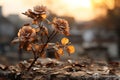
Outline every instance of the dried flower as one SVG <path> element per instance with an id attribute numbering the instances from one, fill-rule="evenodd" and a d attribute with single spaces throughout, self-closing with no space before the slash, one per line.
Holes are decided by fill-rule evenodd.
<path id="1" fill-rule="evenodd" d="M 64 19 L 58 18 L 54 18 L 52 24 L 53 22 L 53 28 L 54 26 L 55 30 L 61 33 L 66 35 L 67 37 L 69 34 L 69 26 L 68 22 Z"/>
<path id="2" fill-rule="evenodd" d="M 21 40 L 19 41 L 27 42 L 25 41 L 31 42 L 35 40 L 36 38 L 36 33 L 35 29 L 28 25 L 27 26 L 23 26 L 19 31 L 18 34 L 18 38 Z"/>
<path id="3" fill-rule="evenodd" d="M 46 6 L 35 6 L 34 8 L 34 12 L 37 14 L 46 14 L 47 13 L 47 9 Z"/>
<path id="4" fill-rule="evenodd" d="M 36 6 L 32 9 L 34 10 L 29 9 L 24 13 L 23 14 L 31 18 L 32 18 L 32 24 L 34 24 L 35 28 L 32 27 L 28 24 L 24 25 L 19 31 L 18 33 L 18 37 L 13 40 L 12 43 L 19 43 L 19 50 L 21 54 L 21 50 L 25 50 L 29 52 L 31 51 L 33 53 L 34 57 L 34 59 L 30 65 L 27 69 L 28 72 L 35 63 L 39 57 L 45 57 L 48 49 L 53 49 L 55 51 L 51 53 L 55 53 L 54 55 L 58 60 L 62 54 L 63 56 L 64 54 L 64 50 L 66 50 L 67 51 L 69 55 L 74 53 L 75 51 L 74 45 L 73 47 L 71 44 L 71 43 L 68 38 L 65 37 L 61 39 L 61 43 L 57 42 L 58 43 L 51 43 L 53 39 L 57 34 L 58 33 L 65 34 L 63 35 L 68 36 L 70 34 L 69 31 L 69 26 L 68 22 L 64 19 L 58 18 L 54 18 L 53 21 L 49 21 L 47 18 L 46 20 L 47 16 L 47 8 L 44 6 Z M 45 19 L 48 23 L 48 25 L 52 25 L 54 29 L 54 31 L 53 29 L 51 33 L 49 36 L 49 31 L 47 30 L 51 30 L 47 28 L 44 22 Z M 53 50 L 49 50 L 51 51 Z"/>
<path id="5" fill-rule="evenodd" d="M 35 6 L 33 10 L 33 12 L 31 9 L 27 9 L 29 10 L 24 13 L 23 14 L 33 19 L 33 24 L 37 24 L 38 22 L 43 20 L 46 19 L 47 15 L 47 10 L 46 6 Z"/>

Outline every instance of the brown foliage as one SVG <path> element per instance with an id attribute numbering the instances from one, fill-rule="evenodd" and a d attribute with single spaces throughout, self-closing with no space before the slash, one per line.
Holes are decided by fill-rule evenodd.
<path id="1" fill-rule="evenodd" d="M 30 51 L 32 51 L 34 56 L 34 59 L 30 66 L 26 69 L 29 70 L 33 65 L 39 57 L 45 57 L 46 55 L 47 49 L 53 48 L 55 50 L 53 54 L 55 54 L 55 56 L 58 60 L 60 57 L 60 56 L 64 54 L 64 50 L 65 50 L 70 54 L 74 53 L 75 49 L 74 50 L 74 46 L 71 46 L 71 43 L 70 43 L 68 38 L 63 38 L 61 41 L 61 43 L 57 42 L 58 43 L 50 43 L 55 36 L 59 33 L 64 34 L 66 36 L 68 36 L 70 34 L 69 31 L 69 26 L 68 22 L 64 19 L 59 18 L 55 18 L 51 21 L 48 20 L 47 17 L 48 14 L 46 13 L 48 12 L 46 6 L 36 6 L 32 9 L 34 10 L 29 9 L 24 13 L 23 14 L 31 18 L 32 18 L 32 22 L 31 22 L 32 24 L 31 25 L 29 24 L 22 26 L 22 27 L 18 32 L 18 37 L 13 40 L 12 43 L 19 43 L 19 49 L 23 49 L 29 52 Z M 52 26 L 53 27 L 51 27 L 53 31 L 51 32 L 53 33 L 49 33 L 48 28 L 43 24 L 42 24 L 45 20 L 50 23 L 47 23 Z M 37 28 L 31 26 L 36 24 Z"/>

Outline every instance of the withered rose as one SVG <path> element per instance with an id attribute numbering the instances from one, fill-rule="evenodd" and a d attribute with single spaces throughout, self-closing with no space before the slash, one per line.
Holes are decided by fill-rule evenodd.
<path id="1" fill-rule="evenodd" d="M 21 40 L 19 41 L 27 42 L 25 41 L 31 42 L 35 40 L 36 38 L 36 30 L 29 25 L 25 26 L 24 26 L 19 30 L 18 34 L 18 38 Z"/>
<path id="2" fill-rule="evenodd" d="M 36 6 L 33 8 L 33 12 L 31 9 L 27 9 L 29 10 L 24 13 L 23 14 L 33 19 L 33 25 L 34 23 L 38 23 L 38 22 L 43 20 L 46 19 L 47 15 L 47 10 L 46 6 Z"/>
<path id="3" fill-rule="evenodd" d="M 62 33 L 63 34 L 67 35 L 68 37 L 69 33 L 69 26 L 68 22 L 64 19 L 58 18 L 54 18 L 52 24 L 53 22 L 53 26 L 55 30 Z"/>
<path id="4" fill-rule="evenodd" d="M 37 14 L 46 14 L 47 13 L 47 9 L 46 6 L 35 6 L 34 8 L 34 12 Z"/>

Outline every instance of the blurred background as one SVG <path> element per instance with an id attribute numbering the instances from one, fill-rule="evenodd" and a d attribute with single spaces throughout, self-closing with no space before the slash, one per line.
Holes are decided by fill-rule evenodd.
<path id="1" fill-rule="evenodd" d="M 71 30 L 70 31 L 71 35 L 69 37 L 73 45 L 75 46 L 76 50 L 75 55 L 74 53 L 72 57 L 75 59 L 78 58 L 82 55 L 87 55 L 94 58 L 100 58 L 110 60 L 120 60 L 120 0 L 0 0 L 0 56 L 1 62 L 7 58 L 15 61 L 18 60 L 19 57 L 17 53 L 18 53 L 18 49 L 17 46 L 11 44 L 11 40 L 17 36 L 17 33 L 19 29 L 24 23 L 28 23 L 31 19 L 21 14 L 22 13 L 26 11 L 28 9 L 32 9 L 34 6 L 39 5 L 46 5 L 50 12 L 48 18 L 51 19 L 55 17 L 56 16 L 64 18 L 69 22 Z M 27 58 L 28 58 L 28 55 L 30 56 L 30 54 L 22 54 L 25 55 L 22 57 Z"/>

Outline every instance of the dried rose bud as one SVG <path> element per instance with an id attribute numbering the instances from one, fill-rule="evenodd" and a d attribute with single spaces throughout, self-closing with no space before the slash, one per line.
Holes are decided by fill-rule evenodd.
<path id="1" fill-rule="evenodd" d="M 55 30 L 67 36 L 69 35 L 69 26 L 68 22 L 64 19 L 58 18 L 54 18 L 53 21 L 53 26 Z"/>
<path id="2" fill-rule="evenodd" d="M 36 30 L 30 26 L 28 25 L 29 26 L 24 26 L 20 29 L 18 33 L 18 37 L 20 40 L 21 41 L 27 42 L 25 41 L 31 42 L 35 40 L 36 34 Z"/>
<path id="3" fill-rule="evenodd" d="M 43 20 L 46 19 L 47 15 L 47 10 L 46 6 L 36 6 L 33 8 L 33 12 L 31 9 L 29 9 L 24 13 L 23 14 L 33 19 L 33 24 L 37 24 L 38 22 Z"/>
<path id="4" fill-rule="evenodd" d="M 34 8 L 34 12 L 37 14 L 46 14 L 47 13 L 47 9 L 46 6 L 35 6 Z"/>

